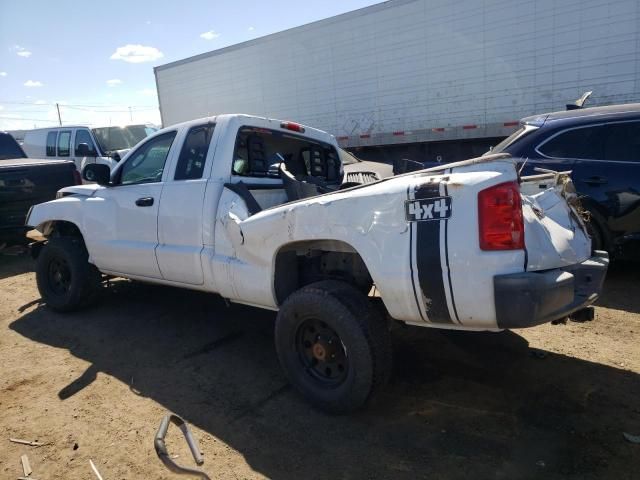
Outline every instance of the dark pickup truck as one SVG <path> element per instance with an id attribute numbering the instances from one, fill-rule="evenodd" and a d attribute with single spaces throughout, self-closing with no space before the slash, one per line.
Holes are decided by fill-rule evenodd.
<path id="1" fill-rule="evenodd" d="M 54 199 L 58 190 L 64 187 L 81 183 L 74 163 L 70 161 L 46 160 L 27 158 L 23 150 L 11 135 L 0 131 L 0 244 L 18 241 L 24 241 L 24 235 L 27 229 L 24 224 L 26 216 L 31 206 Z"/>

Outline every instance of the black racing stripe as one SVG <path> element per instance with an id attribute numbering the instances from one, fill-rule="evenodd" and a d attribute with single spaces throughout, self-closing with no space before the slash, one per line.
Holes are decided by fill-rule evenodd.
<path id="1" fill-rule="evenodd" d="M 451 279 L 451 272 L 449 263 L 448 240 L 448 221 L 444 221 L 445 231 L 444 237 L 445 245 L 445 256 L 447 272 L 448 282 L 448 286 L 454 315 L 457 322 L 460 323 L 460 322 L 455 302 Z M 444 190 L 445 196 L 448 196 L 448 188 L 446 183 L 444 183 Z"/>
<path id="2" fill-rule="evenodd" d="M 416 259 L 420 288 L 427 302 L 426 309 L 429 321 L 439 323 L 453 323 L 447 306 L 441 261 L 440 229 L 442 221 L 446 223 L 446 220 L 438 220 L 434 221 L 415 221 L 417 231 L 416 238 Z M 439 183 L 428 183 L 417 188 L 415 192 L 415 199 L 425 199 L 439 197 Z"/>
<path id="3" fill-rule="evenodd" d="M 414 297 L 421 318 L 424 322 L 426 320 L 419 302 L 418 299 L 413 266 L 413 224 L 411 221 L 409 224 L 409 235 L 410 243 L 409 247 L 410 259 L 409 257 L 411 280 Z M 410 200 L 410 185 L 407 188 L 407 199 Z"/>

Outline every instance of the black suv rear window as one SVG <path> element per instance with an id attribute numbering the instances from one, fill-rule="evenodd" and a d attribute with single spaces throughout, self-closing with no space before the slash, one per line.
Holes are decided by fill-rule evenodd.
<path id="1" fill-rule="evenodd" d="M 602 140 L 603 126 L 594 126 L 577 128 L 563 132 L 550 139 L 538 147 L 539 152 L 548 157 L 557 158 L 586 159 L 603 159 L 602 148 Z"/>

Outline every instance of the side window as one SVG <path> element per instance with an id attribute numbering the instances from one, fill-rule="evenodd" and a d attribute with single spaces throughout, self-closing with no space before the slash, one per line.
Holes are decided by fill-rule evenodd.
<path id="1" fill-rule="evenodd" d="M 615 123 L 603 126 L 604 133 L 603 150 L 603 160 L 640 162 L 640 122 L 626 122 L 624 123 Z"/>
<path id="2" fill-rule="evenodd" d="M 160 182 L 168 154 L 176 134 L 176 131 L 163 134 L 148 141 L 139 147 L 127 160 L 120 172 L 120 184 L 149 183 Z"/>
<path id="3" fill-rule="evenodd" d="M 602 140 L 603 126 L 594 126 L 592 127 L 584 127 L 568 130 L 561 133 L 540 145 L 538 149 L 541 153 L 549 157 L 556 158 L 589 159 L 603 159 L 602 144 Z"/>
<path id="4" fill-rule="evenodd" d="M 79 144 L 83 143 L 87 144 L 90 152 L 94 155 L 96 154 L 96 149 L 94 143 L 90 134 L 88 130 L 82 129 L 77 129 L 76 132 L 74 144 L 74 152 L 75 156 L 80 156 L 78 149 Z"/>
<path id="5" fill-rule="evenodd" d="M 49 156 L 56 156 L 56 147 L 57 135 L 57 131 L 51 131 L 47 133 L 46 146 L 46 155 Z"/>
<path id="6" fill-rule="evenodd" d="M 198 179 L 202 177 L 206 159 L 214 128 L 214 125 L 204 125 L 191 128 L 188 132 L 178 160 L 174 180 Z"/>
<path id="7" fill-rule="evenodd" d="M 71 131 L 60 131 L 58 137 L 58 147 L 57 152 L 59 157 L 68 157 L 70 154 L 70 149 Z"/>

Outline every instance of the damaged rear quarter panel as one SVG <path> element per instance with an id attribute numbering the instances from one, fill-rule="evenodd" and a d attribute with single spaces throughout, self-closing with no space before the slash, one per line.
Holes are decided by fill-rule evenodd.
<path id="1" fill-rule="evenodd" d="M 334 240 L 346 243 L 360 254 L 392 315 L 397 318 L 414 318 L 409 267 L 408 223 L 405 218 L 405 201 L 407 197 L 407 180 L 393 179 L 382 183 L 294 202 L 266 210 L 249 217 L 241 203 L 231 194 L 223 194 L 220 211 L 225 219 L 220 221 L 216 230 L 216 259 L 229 265 L 226 288 L 222 278 L 217 278 L 216 283 L 234 295 L 230 298 L 277 308 L 273 286 L 273 275 L 277 251 L 291 243 L 316 240 Z M 244 220 L 234 221 L 232 215 Z M 241 235 L 242 243 L 236 242 Z"/>

